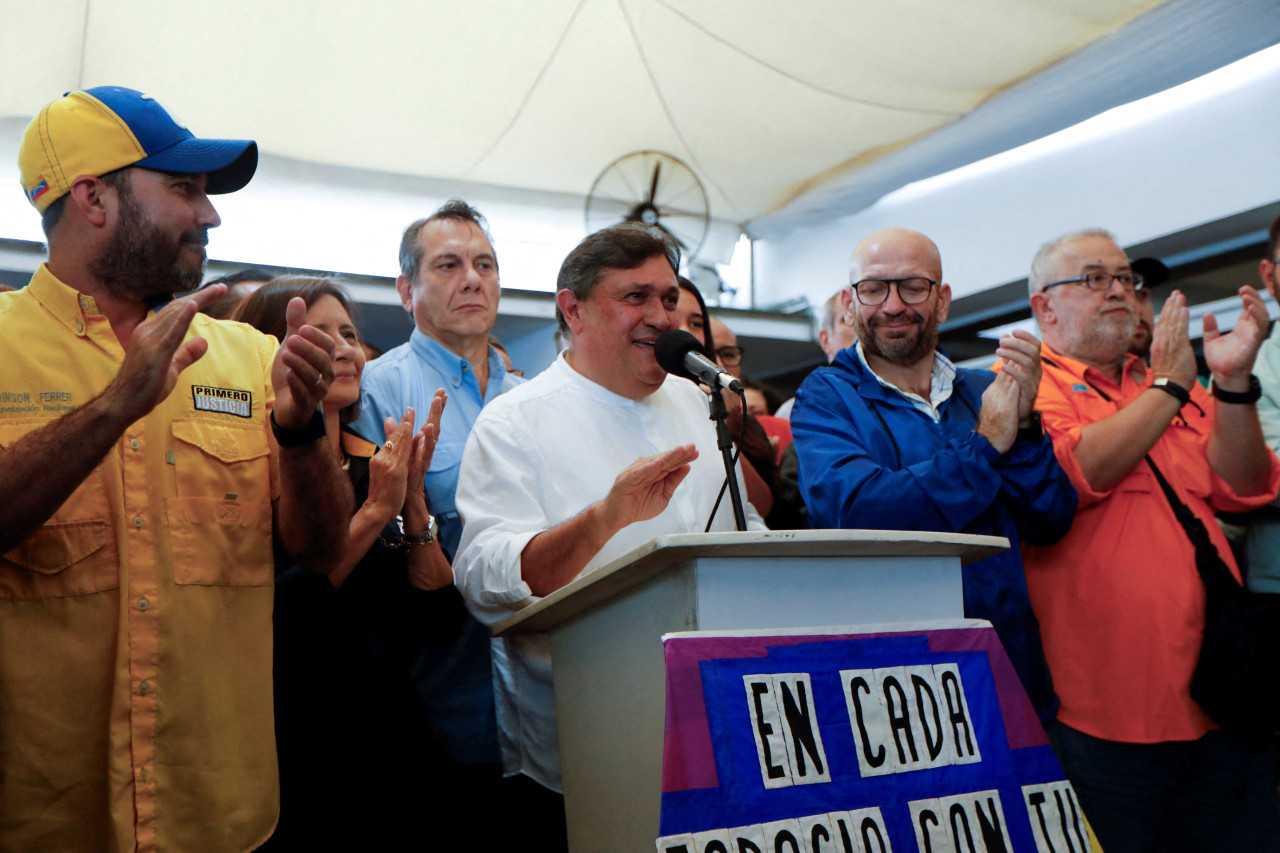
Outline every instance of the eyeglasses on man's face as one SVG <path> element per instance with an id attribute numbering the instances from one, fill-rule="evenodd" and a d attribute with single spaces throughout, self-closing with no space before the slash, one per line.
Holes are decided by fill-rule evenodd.
<path id="1" fill-rule="evenodd" d="M 899 299 L 905 304 L 912 305 L 925 302 L 937 282 L 924 277 L 911 277 L 898 279 L 863 279 L 851 285 L 858 300 L 862 305 L 870 307 L 881 305 L 887 300 L 891 287 L 896 287 Z"/>
<path id="2" fill-rule="evenodd" d="M 1042 288 L 1042 292 L 1059 285 L 1069 284 L 1082 285 L 1093 291 L 1105 291 L 1109 289 L 1113 280 L 1119 283 L 1124 290 L 1130 293 L 1134 293 L 1142 290 L 1145 281 L 1141 274 L 1133 272 L 1126 272 L 1115 274 L 1104 271 L 1094 271 L 1078 277 L 1058 281 L 1047 284 Z"/>
<path id="3" fill-rule="evenodd" d="M 716 349 L 716 354 L 720 362 L 727 367 L 734 367 L 740 364 L 744 353 L 744 348 L 737 346 L 721 346 Z"/>

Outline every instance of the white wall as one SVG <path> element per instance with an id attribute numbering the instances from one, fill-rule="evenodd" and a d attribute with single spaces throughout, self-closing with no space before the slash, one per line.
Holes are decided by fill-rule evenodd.
<path id="1" fill-rule="evenodd" d="M 1112 229 L 1122 246 L 1139 243 L 1270 203 L 1280 198 L 1280 48 L 1270 48 L 1202 78 L 1110 112 L 1049 137 L 944 175 L 904 187 L 867 209 L 829 224 L 756 243 L 756 304 L 765 305 L 804 295 L 816 306 L 848 281 L 848 256 L 861 238 L 882 227 L 903 226 L 924 232 L 939 244 L 946 278 L 957 297 L 1023 278 L 1039 245 L 1061 234 L 1084 226 Z"/>
<path id="2" fill-rule="evenodd" d="M 223 224 L 210 233 L 210 257 L 240 266 L 261 265 L 394 277 L 398 274 L 398 249 L 403 229 L 414 220 L 428 215 L 452 196 L 462 197 L 486 215 L 500 263 L 504 288 L 552 292 L 563 257 L 585 236 L 582 196 L 410 177 L 302 163 L 264 155 L 250 184 L 236 193 L 212 197 Z M 15 156 L 27 120 L 2 120 L 0 128 L 0 200 L 0 237 L 43 242 L 40 219 L 22 193 Z M 701 256 L 708 261 L 728 263 L 741 232 L 737 224 L 713 221 Z"/>

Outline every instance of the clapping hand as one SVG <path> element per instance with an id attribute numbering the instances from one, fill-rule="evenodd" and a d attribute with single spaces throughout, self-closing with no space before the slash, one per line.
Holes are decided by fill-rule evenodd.
<path id="1" fill-rule="evenodd" d="M 1168 379 L 1185 388 L 1190 388 L 1196 379 L 1197 371 L 1196 359 L 1189 337 L 1189 313 L 1185 295 L 1176 289 L 1167 298 L 1153 329 L 1151 352 L 1151 367 L 1153 375 Z M 1217 328 L 1210 315 L 1205 317 L 1206 356 L 1208 352 L 1209 330 L 1211 323 L 1216 336 Z"/>
<path id="2" fill-rule="evenodd" d="M 427 513 L 425 494 L 422 485 L 426 474 L 430 467 L 435 447 L 440 435 L 440 421 L 447 399 L 447 392 L 443 389 L 438 389 L 434 394 L 428 416 L 422 428 L 412 438 L 412 451 L 408 465 L 408 477 L 402 513 L 407 521 L 419 511 L 424 517 Z M 413 410 L 409 409 L 406 414 L 409 419 L 409 424 L 413 424 Z M 427 524 L 425 517 L 422 523 Z"/>
<path id="3" fill-rule="evenodd" d="M 277 425 L 283 429 L 294 430 L 304 428 L 326 395 L 333 376 L 334 343 L 331 337 L 319 329 L 306 324 L 306 304 L 301 297 L 293 297 L 286 308 L 287 331 L 272 365 L 272 382 L 276 396 L 273 414 Z"/>
<path id="4" fill-rule="evenodd" d="M 638 459 L 619 474 L 604 501 L 606 516 L 614 520 L 613 529 L 620 529 L 632 523 L 655 517 L 666 508 L 675 490 L 690 471 L 690 463 L 699 456 L 696 447 L 690 443 L 650 457 Z"/>
<path id="5" fill-rule="evenodd" d="M 1010 375 L 1019 388 L 1018 421 L 1019 426 L 1029 426 L 1041 378 L 1041 341 L 1029 331 L 1018 329 L 1000 339 L 997 355 L 1003 359 L 1001 373 Z"/>
<path id="6" fill-rule="evenodd" d="M 119 394 L 123 409 L 133 412 L 132 420 L 139 419 L 151 411 L 173 391 L 180 373 L 204 355 L 208 349 L 208 341 L 198 337 L 183 342 L 195 314 L 217 301 L 226 291 L 225 285 L 214 285 L 183 298 L 174 300 L 137 326 L 132 333 L 123 363 L 112 384 Z"/>
<path id="7" fill-rule="evenodd" d="M 1228 391 L 1242 392 L 1247 390 L 1257 353 L 1266 337 L 1270 323 L 1266 306 L 1257 290 L 1244 285 L 1239 291 L 1243 304 L 1243 310 L 1232 331 L 1226 334 L 1220 332 L 1215 318 L 1211 313 L 1203 317 L 1204 354 L 1216 386 Z"/>
<path id="8" fill-rule="evenodd" d="M 384 523 L 397 516 L 403 507 L 409 479 L 410 462 L 413 451 L 413 436 L 414 410 L 410 407 L 399 421 L 388 417 L 384 423 L 385 442 L 369 463 L 369 490 L 365 505 L 375 509 L 377 518 Z"/>

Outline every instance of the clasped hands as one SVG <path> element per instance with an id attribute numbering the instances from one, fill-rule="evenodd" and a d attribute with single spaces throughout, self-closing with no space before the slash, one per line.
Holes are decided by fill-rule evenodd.
<path id="1" fill-rule="evenodd" d="M 1002 360 L 1000 372 L 984 393 L 976 432 L 985 437 L 1001 454 L 1006 452 L 1013 446 L 1019 427 L 1029 427 L 1041 378 L 1040 340 L 1028 331 L 1018 329 L 1000 339 L 997 354 Z"/>
<path id="2" fill-rule="evenodd" d="M 389 417 L 384 422 L 385 443 L 369 464 L 370 484 L 366 505 L 376 509 L 377 516 L 385 524 L 398 515 L 402 517 L 406 534 L 415 535 L 426 530 L 430 519 L 423 485 L 440 433 L 440 420 L 448 397 L 443 388 L 435 392 L 427 418 L 421 429 L 414 434 L 415 410 L 410 406 L 399 420 Z"/>

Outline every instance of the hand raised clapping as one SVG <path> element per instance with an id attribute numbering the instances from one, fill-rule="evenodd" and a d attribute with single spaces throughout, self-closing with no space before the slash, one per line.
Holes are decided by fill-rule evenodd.
<path id="1" fill-rule="evenodd" d="M 1240 392 L 1247 390 L 1257 354 L 1268 333 L 1270 320 L 1264 301 L 1256 289 L 1244 285 L 1239 290 L 1243 305 L 1242 313 L 1230 333 L 1221 334 L 1213 314 L 1204 315 L 1203 322 L 1204 355 L 1216 385 L 1224 390 Z"/>
<path id="2" fill-rule="evenodd" d="M 385 443 L 369 462 L 369 492 L 366 505 L 376 509 L 378 517 L 387 521 L 401 514 L 408 525 L 412 510 L 421 509 L 424 517 L 426 507 L 422 484 L 430 464 L 439 432 L 440 419 L 447 396 L 443 390 L 439 390 L 433 399 L 429 415 L 421 430 L 414 434 L 415 410 L 410 406 L 399 420 L 387 417 L 384 424 Z M 427 520 L 422 519 L 424 529 Z"/>
<path id="3" fill-rule="evenodd" d="M 997 353 L 1003 360 L 1000 374 L 984 393 L 976 432 L 986 437 L 999 452 L 1005 453 L 1013 446 L 1019 426 L 1029 426 L 1041 378 L 1041 341 L 1028 331 L 1019 329 L 1001 338 Z"/>

